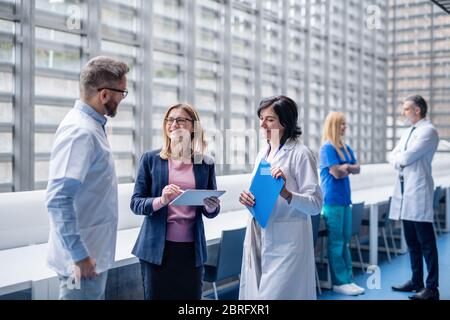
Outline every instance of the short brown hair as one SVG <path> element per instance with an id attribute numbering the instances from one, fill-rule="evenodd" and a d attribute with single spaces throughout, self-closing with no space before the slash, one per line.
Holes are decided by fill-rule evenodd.
<path id="1" fill-rule="evenodd" d="M 90 97 L 96 94 L 98 89 L 102 87 L 108 87 L 113 85 L 120 81 L 130 70 L 127 64 L 108 56 L 98 56 L 87 62 L 87 63 L 83 68 L 80 75 L 80 94 L 84 97 Z"/>

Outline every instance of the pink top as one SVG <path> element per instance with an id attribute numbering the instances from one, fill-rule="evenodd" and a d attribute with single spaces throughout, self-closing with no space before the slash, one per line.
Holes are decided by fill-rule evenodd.
<path id="1" fill-rule="evenodd" d="M 176 242 L 194 242 L 194 231 L 196 210 L 196 206 L 173 206 L 169 205 L 168 207 L 166 240 Z M 175 184 L 184 190 L 191 189 L 195 189 L 195 178 L 193 170 L 193 164 L 187 164 L 180 160 L 176 160 L 168 159 L 168 184 Z M 160 197 L 155 199 L 152 204 L 154 211 L 161 209 L 163 205 Z"/>

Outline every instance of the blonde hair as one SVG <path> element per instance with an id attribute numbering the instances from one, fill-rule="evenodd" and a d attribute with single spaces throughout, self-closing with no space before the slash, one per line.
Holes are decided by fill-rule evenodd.
<path id="1" fill-rule="evenodd" d="M 195 162 L 203 160 L 204 152 L 207 146 L 204 135 L 204 132 L 200 122 L 199 116 L 197 112 L 194 107 L 188 104 L 184 103 L 180 103 L 172 106 L 168 108 L 164 115 L 162 123 L 163 129 L 163 145 L 160 153 L 160 157 L 166 160 L 171 157 L 170 143 L 171 141 L 166 131 L 166 122 L 165 120 L 173 109 L 180 109 L 186 112 L 189 116 L 194 122 L 194 131 L 191 135 L 191 147 L 190 154 Z"/>
<path id="2" fill-rule="evenodd" d="M 342 153 L 341 148 L 343 148 L 350 159 L 350 155 L 346 146 L 343 142 L 341 138 L 341 126 L 345 119 L 345 115 L 341 112 L 330 112 L 326 118 L 324 123 L 322 139 L 322 143 L 330 142 L 336 150 L 342 160 L 345 160 L 344 154 Z"/>

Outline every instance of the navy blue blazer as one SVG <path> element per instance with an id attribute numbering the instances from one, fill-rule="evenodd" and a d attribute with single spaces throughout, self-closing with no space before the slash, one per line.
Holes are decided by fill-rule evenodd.
<path id="1" fill-rule="evenodd" d="M 162 190 L 168 183 L 168 161 L 161 158 L 159 154 L 161 150 L 152 150 L 144 153 L 140 160 L 140 164 L 130 205 L 131 210 L 138 215 L 145 215 L 145 218 L 132 252 L 138 258 L 154 264 L 161 265 L 162 261 L 166 237 L 167 219 L 167 206 L 153 212 L 153 199 L 162 195 Z M 220 210 L 220 206 L 214 213 L 208 213 L 203 206 L 196 206 L 196 212 L 194 233 L 195 247 L 195 259 L 197 267 L 202 265 L 206 262 L 207 256 L 205 235 L 202 215 L 211 218 L 216 217 Z M 217 190 L 214 164 L 211 159 L 205 157 L 201 164 L 194 164 L 193 167 L 194 172 L 196 189 L 200 189 Z"/>

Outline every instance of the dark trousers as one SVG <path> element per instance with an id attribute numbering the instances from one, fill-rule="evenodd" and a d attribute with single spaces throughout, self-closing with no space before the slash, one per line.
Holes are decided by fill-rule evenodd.
<path id="1" fill-rule="evenodd" d="M 143 260 L 140 260 L 144 291 L 144 298 L 147 300 L 200 300 L 202 295 L 203 266 L 195 267 L 195 247 L 194 243 L 182 243 L 166 241 L 163 256 L 162 265 L 153 264 Z"/>
<path id="2" fill-rule="evenodd" d="M 411 221 L 403 220 L 404 231 L 405 237 L 409 252 L 412 271 L 412 278 L 411 280 L 414 284 L 422 286 L 423 284 L 423 257 L 425 260 L 428 273 L 426 281 L 426 288 L 437 289 L 439 284 L 438 259 L 438 254 L 435 235 L 432 223 Z"/>

